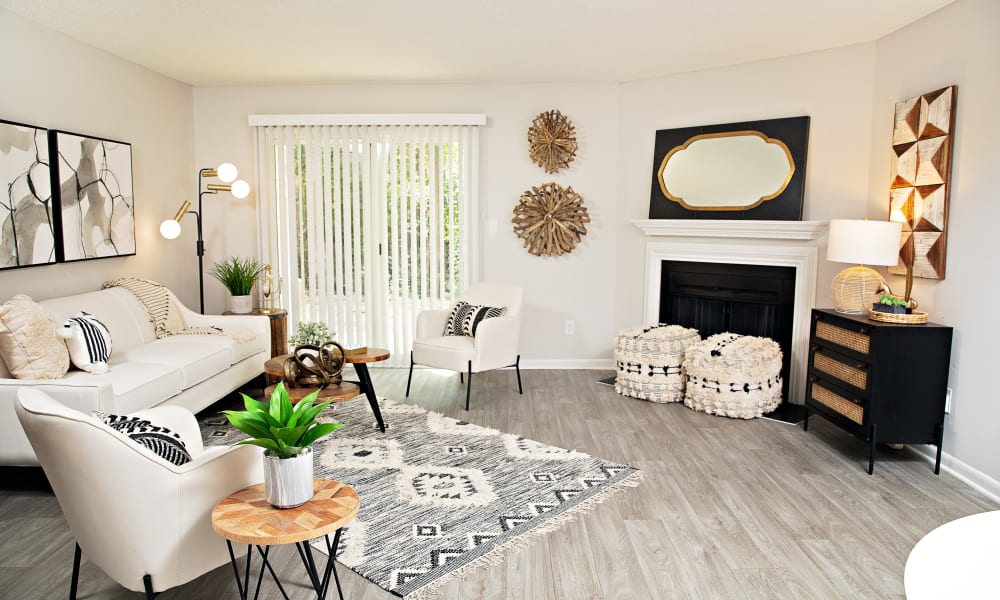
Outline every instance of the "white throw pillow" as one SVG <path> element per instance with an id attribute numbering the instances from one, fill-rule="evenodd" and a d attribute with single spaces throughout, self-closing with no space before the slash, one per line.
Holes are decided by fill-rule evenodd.
<path id="1" fill-rule="evenodd" d="M 50 314 L 27 295 L 19 294 L 0 306 L 0 355 L 13 377 L 21 379 L 59 379 L 65 375 L 69 367 L 69 356 L 65 345 L 56 333 L 56 326 Z"/>
<path id="2" fill-rule="evenodd" d="M 67 319 L 58 331 L 59 336 L 65 339 L 71 361 L 77 368 L 93 374 L 100 374 L 109 371 L 107 362 L 112 350 L 112 342 L 109 330 L 103 323 L 88 313 L 81 311 L 78 316 Z"/>

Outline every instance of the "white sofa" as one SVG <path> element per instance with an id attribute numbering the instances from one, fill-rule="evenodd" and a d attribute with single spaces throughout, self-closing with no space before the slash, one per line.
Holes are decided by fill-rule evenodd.
<path id="1" fill-rule="evenodd" d="M 96 375 L 72 368 L 62 379 L 14 379 L 0 359 L 0 465 L 38 466 L 38 461 L 15 415 L 14 406 L 18 390 L 24 386 L 39 389 L 66 406 L 85 413 L 96 411 L 124 415 L 159 405 L 176 405 L 198 412 L 263 372 L 263 365 L 270 355 L 270 325 L 267 317 L 202 315 L 188 309 L 170 295 L 188 327 L 215 326 L 230 330 L 249 330 L 255 334 L 252 340 L 239 342 L 226 335 L 178 335 L 157 339 L 145 308 L 131 293 L 122 288 L 110 289 L 38 301 L 53 316 L 57 326 L 83 310 L 93 315 L 108 327 L 113 341 L 108 373 Z"/>

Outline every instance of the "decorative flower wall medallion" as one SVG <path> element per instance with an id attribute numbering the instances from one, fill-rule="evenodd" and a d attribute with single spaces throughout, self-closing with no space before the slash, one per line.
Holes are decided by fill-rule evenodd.
<path id="1" fill-rule="evenodd" d="M 524 240 L 524 246 L 533 255 L 560 255 L 571 252 L 587 232 L 585 224 L 591 222 L 582 197 L 570 187 L 564 188 L 553 181 L 537 187 L 523 193 L 513 211 L 514 233 Z"/>
<path id="2" fill-rule="evenodd" d="M 528 130 L 529 150 L 529 156 L 534 163 L 543 168 L 548 174 L 556 173 L 565 168 L 573 161 L 578 147 L 576 139 L 575 128 L 566 116 L 556 110 L 550 110 L 537 115 Z"/>

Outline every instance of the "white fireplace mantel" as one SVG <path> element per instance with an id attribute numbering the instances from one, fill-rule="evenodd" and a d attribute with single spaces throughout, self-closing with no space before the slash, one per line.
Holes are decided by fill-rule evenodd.
<path id="1" fill-rule="evenodd" d="M 828 221 L 768 221 L 686 220 L 665 219 L 661 220 L 632 220 L 633 224 L 646 234 L 644 312 L 645 323 L 656 323 L 659 319 L 662 261 L 679 261 L 778 266 L 787 266 L 796 268 L 789 390 L 791 404 L 802 404 L 804 400 L 810 313 L 815 303 L 819 238 L 826 233 Z"/>
<path id="2" fill-rule="evenodd" d="M 828 222 L 824 221 L 727 220 L 680 219 L 636 219 L 631 222 L 648 237 L 677 236 L 706 238 L 737 238 L 814 241 L 828 230 Z"/>

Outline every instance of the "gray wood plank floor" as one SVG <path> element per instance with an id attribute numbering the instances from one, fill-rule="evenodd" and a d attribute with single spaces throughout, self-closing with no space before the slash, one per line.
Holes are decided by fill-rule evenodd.
<path id="1" fill-rule="evenodd" d="M 456 374 L 417 369 L 409 402 L 455 417 L 641 468 L 645 476 L 640 488 L 626 490 L 557 531 L 536 540 L 498 565 L 482 569 L 444 587 L 444 599 L 681 598 L 703 599 L 756 598 L 903 598 L 902 572 L 910 548 L 932 528 L 962 516 L 1000 508 L 998 504 L 947 474 L 933 475 L 931 465 L 912 452 L 879 448 L 875 476 L 866 475 L 867 449 L 862 443 L 817 416 L 806 433 L 800 427 L 764 420 L 742 421 L 698 414 L 680 405 L 659 405 L 617 396 L 611 387 L 595 383 L 610 372 L 574 370 L 523 371 L 524 395 L 518 395 L 513 370 L 474 375 L 472 411 L 464 412 L 464 388 Z M 0 485 L 0 599 L 22 600 L 62 598 L 68 595 L 73 541 L 54 496 L 47 492 L 15 489 Z M 186 585 L 161 593 L 161 600 L 237 598 L 231 567 L 225 565 Z M 78 598 L 92 600 L 134 599 L 143 597 L 120 587 L 84 558 Z M 311 598 L 294 549 L 278 548 L 271 557 L 293 599 Z M 382 600 L 394 597 L 354 573 L 340 569 L 346 599 Z M 404 401 L 405 369 L 371 369 L 377 390 L 384 396 Z M 264 583 L 262 598 L 280 598 L 274 584 Z"/>

